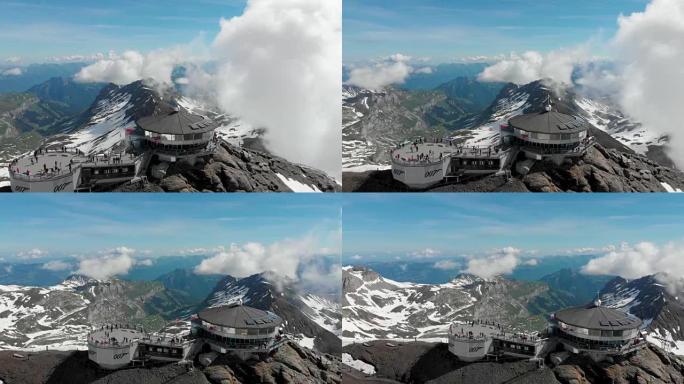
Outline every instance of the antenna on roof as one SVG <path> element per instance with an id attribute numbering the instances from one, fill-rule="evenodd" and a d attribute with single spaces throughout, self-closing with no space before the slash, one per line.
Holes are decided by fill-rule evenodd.
<path id="1" fill-rule="evenodd" d="M 546 112 L 551 112 L 552 108 L 552 106 L 550 93 L 551 92 L 547 93 L 547 97 L 545 101 L 545 108 Z"/>
<path id="2" fill-rule="evenodd" d="M 602 303 L 600 299 L 600 293 L 601 292 L 597 291 L 596 299 L 594 301 L 594 306 L 596 307 L 600 307 Z"/>

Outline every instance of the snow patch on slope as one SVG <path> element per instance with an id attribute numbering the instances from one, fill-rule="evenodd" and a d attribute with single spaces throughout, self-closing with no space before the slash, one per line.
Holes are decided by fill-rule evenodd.
<path id="1" fill-rule="evenodd" d="M 312 185 L 308 185 L 294 179 L 289 178 L 277 172 L 276 176 L 289 188 L 294 192 L 305 193 L 312 193 L 321 192 L 316 186 Z"/>
<path id="2" fill-rule="evenodd" d="M 310 319 L 323 328 L 336 335 L 337 336 L 341 336 L 340 321 L 340 304 L 316 295 L 308 294 L 300 296 L 300 300 L 311 310 L 304 310 L 303 313 Z"/>
<path id="3" fill-rule="evenodd" d="M 125 136 L 125 128 L 132 127 L 132 123 L 127 115 L 127 111 L 133 106 L 130 104 L 131 96 L 127 94 L 118 94 L 114 98 L 101 100 L 97 104 L 96 109 L 97 111 L 85 127 L 72 134 L 68 135 L 68 142 L 69 146 L 77 148 L 86 153 L 92 153 L 105 151 L 123 140 Z"/>
<path id="4" fill-rule="evenodd" d="M 351 355 L 347 353 L 342 353 L 342 363 L 359 371 L 368 375 L 375 375 L 376 371 L 375 367 L 372 365 L 364 362 L 360 360 L 355 360 Z"/>

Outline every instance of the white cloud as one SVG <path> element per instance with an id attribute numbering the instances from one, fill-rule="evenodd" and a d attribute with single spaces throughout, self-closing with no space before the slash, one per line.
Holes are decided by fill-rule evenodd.
<path id="1" fill-rule="evenodd" d="M 522 250 L 512 247 L 506 247 L 489 256 L 469 259 L 467 268 L 464 272 L 473 274 L 486 279 L 490 279 L 493 277 L 504 274 L 509 274 L 519 265 L 520 261 L 518 257 Z"/>
<path id="2" fill-rule="evenodd" d="M 120 56 L 112 55 L 83 69 L 76 77 L 79 81 L 113 82 L 121 85 L 140 79 L 153 78 L 159 85 L 170 85 L 173 67 L 182 64 L 186 66 L 186 77 L 181 80 L 190 96 L 205 99 L 225 112 L 240 118 L 254 127 L 265 128 L 264 142 L 270 151 L 289 160 L 321 169 L 337 179 L 341 179 L 341 137 L 339 133 L 342 111 L 339 107 L 339 94 L 341 86 L 341 0 L 249 0 L 242 15 L 227 19 L 221 19 L 219 32 L 210 48 L 203 46 L 200 38 L 187 45 L 169 49 L 161 49 L 145 54 L 130 50 Z M 203 66 L 209 60 L 211 65 Z"/>
<path id="3" fill-rule="evenodd" d="M 603 247 L 582 247 L 571 249 L 565 250 L 566 255 L 587 255 L 613 251 L 617 248 L 613 245 L 608 245 Z"/>
<path id="4" fill-rule="evenodd" d="M 204 260 L 194 269 L 197 274 L 227 274 L 238 278 L 273 270 L 283 277 L 291 279 L 297 279 L 297 269 L 301 261 L 308 260 L 317 250 L 316 242 L 313 236 L 307 236 L 301 239 L 280 241 L 268 245 L 252 242 L 241 245 L 233 244 L 228 248 Z"/>
<path id="5" fill-rule="evenodd" d="M 678 276 L 684 276 L 684 247 L 671 242 L 662 247 L 650 242 L 642 242 L 634 245 L 624 244 L 600 257 L 591 260 L 582 268 L 583 272 L 589 274 L 616 275 L 630 279 L 663 272 Z"/>
<path id="6" fill-rule="evenodd" d="M 127 84 L 142 79 L 152 79 L 156 82 L 167 86 L 172 84 L 171 76 L 174 68 L 179 65 L 191 61 L 188 49 L 182 46 L 176 48 L 155 50 L 145 54 L 135 51 L 126 51 L 119 55 L 111 51 L 109 56 L 81 69 L 75 76 L 76 80 L 82 82 L 109 82 L 121 85 Z"/>
<path id="7" fill-rule="evenodd" d="M 54 271 L 60 271 L 67 270 L 71 268 L 71 264 L 62 261 L 56 260 L 52 261 L 50 261 L 42 265 L 41 268 L 44 269 Z"/>
<path id="8" fill-rule="evenodd" d="M 205 255 L 216 253 L 226 250 L 223 246 L 218 246 L 220 247 L 216 247 L 210 248 L 200 247 L 185 249 L 178 250 L 176 253 L 182 256 Z"/>
<path id="9" fill-rule="evenodd" d="M 292 161 L 316 167 L 339 179 L 341 175 L 341 138 L 339 131 L 341 116 L 339 101 L 342 78 L 341 65 L 342 52 L 341 33 L 341 0 L 249 0 L 242 16 L 221 20 L 220 30 L 211 47 L 212 58 L 217 63 L 215 72 L 210 74 L 196 68 L 186 74 L 190 83 L 189 92 L 204 93 L 215 99 L 217 105 L 226 112 L 241 118 L 253 126 L 266 128 L 265 141 L 269 150 Z"/>
<path id="10" fill-rule="evenodd" d="M 43 250 L 36 248 L 34 248 L 27 251 L 22 251 L 16 254 L 17 258 L 26 260 L 35 259 L 39 259 L 45 257 L 49 254 L 48 251 Z"/>
<path id="11" fill-rule="evenodd" d="M 13 68 L 2 71 L 2 75 L 7 76 L 19 76 L 23 74 L 22 68 L 16 67 L 14 68 Z"/>
<path id="12" fill-rule="evenodd" d="M 458 57 L 454 61 L 458 63 L 480 63 L 497 62 L 506 59 L 506 55 L 499 55 L 489 56 L 479 55 L 470 56 Z"/>
<path id="13" fill-rule="evenodd" d="M 513 55 L 485 69 L 479 78 L 485 81 L 508 81 L 520 84 L 548 77 L 559 83 L 571 84 L 572 69 L 580 69 L 580 78 L 575 82 L 584 87 L 586 92 L 612 96 L 622 109 L 633 121 L 641 123 L 647 130 L 669 137 L 669 155 L 680 168 L 684 167 L 684 131 L 671 121 L 680 115 L 684 74 L 681 68 L 684 61 L 684 3 L 680 0 L 650 0 L 644 11 L 618 17 L 618 30 L 610 45 L 602 48 L 613 52 L 616 59 L 613 69 L 588 65 L 588 58 L 583 47 L 567 50 L 555 51 L 545 55 L 538 52 L 528 52 L 522 55 Z"/>
<path id="14" fill-rule="evenodd" d="M 357 67 L 351 69 L 347 83 L 353 85 L 368 89 L 379 90 L 393 84 L 403 84 L 409 75 L 415 72 L 414 68 L 409 62 L 412 58 L 398 53 L 367 66 Z M 430 67 L 421 68 L 422 73 L 426 73 L 427 68 L 431 71 Z"/>
<path id="15" fill-rule="evenodd" d="M 364 258 L 362 256 L 357 254 L 358 255 L 354 255 L 350 258 L 354 260 L 360 260 Z"/>
<path id="16" fill-rule="evenodd" d="M 618 20 L 619 28 L 613 43 L 623 64 L 620 104 L 625 113 L 642 124 L 648 129 L 663 134 L 669 134 L 672 149 L 669 153 L 679 167 L 684 167 L 684 133 L 678 124 L 672 123 L 681 115 L 682 101 L 682 89 L 684 89 L 684 72 L 681 67 L 684 62 L 684 3 L 680 0 L 652 0 L 643 12 L 637 12 L 627 16 L 620 16 Z"/>
<path id="17" fill-rule="evenodd" d="M 415 70 L 414 73 L 421 74 L 432 74 L 433 72 L 433 71 L 432 67 L 423 67 Z"/>
<path id="18" fill-rule="evenodd" d="M 21 60 L 21 58 L 17 56 L 13 56 L 5 59 L 6 62 L 12 64 L 16 64 L 20 62 Z"/>
<path id="19" fill-rule="evenodd" d="M 508 57 L 486 68 L 479 74 L 478 80 L 488 82 L 509 82 L 517 84 L 525 84 L 542 79 L 550 79 L 559 84 L 572 84 L 572 75 L 576 66 L 587 61 L 588 57 L 586 51 L 582 46 L 574 49 L 566 49 L 554 51 L 544 54 L 534 51 L 529 51 L 520 55 L 513 53 Z"/>
<path id="20" fill-rule="evenodd" d="M 435 263 L 432 267 L 443 270 L 452 270 L 460 268 L 460 264 L 456 262 L 449 260 L 443 260 Z"/>
<path id="21" fill-rule="evenodd" d="M 342 272 L 341 264 L 333 264 L 326 268 L 326 267 L 313 263 L 304 266 L 299 275 L 300 281 L 304 287 L 311 287 L 319 291 L 322 290 L 328 292 L 337 292 L 341 290 Z"/>
<path id="22" fill-rule="evenodd" d="M 525 260 L 522 264 L 528 266 L 534 266 L 538 265 L 538 260 L 536 259 L 527 259 L 529 260 Z"/>
<path id="23" fill-rule="evenodd" d="M 432 248 L 425 248 L 425 249 L 414 251 L 408 254 L 408 256 L 416 258 L 429 258 L 437 256 L 442 252 Z"/>
<path id="24" fill-rule="evenodd" d="M 134 263 L 137 265 L 147 266 L 151 266 L 154 264 L 154 260 L 150 259 L 141 259 L 143 260 L 138 260 Z"/>
<path id="25" fill-rule="evenodd" d="M 79 268 L 76 273 L 81 274 L 99 280 L 107 280 L 114 276 L 119 275 L 126 274 L 135 263 L 133 256 L 136 250 L 126 247 L 120 247 L 102 253 L 98 256 L 82 259 L 79 264 Z"/>
<path id="26" fill-rule="evenodd" d="M 106 55 L 103 53 L 97 53 L 90 55 L 74 55 L 54 56 L 48 57 L 47 60 L 49 62 L 59 63 L 76 62 L 89 62 L 102 60 L 106 59 Z M 111 52 L 110 55 L 114 55 Z"/>

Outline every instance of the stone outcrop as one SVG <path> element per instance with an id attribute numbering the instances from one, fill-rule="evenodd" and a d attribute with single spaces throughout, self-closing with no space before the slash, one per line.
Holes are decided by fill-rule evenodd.
<path id="1" fill-rule="evenodd" d="M 291 184 L 303 184 L 314 190 L 325 192 L 337 192 L 342 188 L 330 177 L 323 172 L 305 166 L 292 163 L 282 158 L 255 150 L 237 147 L 222 141 L 214 154 L 197 159 L 193 164 L 182 161 L 162 167 L 157 164 L 151 165 L 150 169 L 155 171 L 148 174 L 148 183 L 120 186 L 116 191 L 202 192 L 288 192 L 293 191 L 282 179 L 292 180 Z"/>

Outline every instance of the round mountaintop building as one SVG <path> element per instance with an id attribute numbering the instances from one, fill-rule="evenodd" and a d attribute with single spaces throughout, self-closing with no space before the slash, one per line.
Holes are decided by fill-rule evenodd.
<path id="1" fill-rule="evenodd" d="M 628 313 L 601 305 L 600 300 L 596 300 L 593 304 L 583 307 L 576 307 L 564 309 L 557 312 L 552 316 L 552 326 L 561 343 L 570 351 L 574 353 L 586 352 L 597 360 L 608 355 L 617 355 L 627 353 L 635 348 L 640 347 L 643 341 L 640 335 L 640 329 L 643 324 L 642 320 Z"/>
<path id="2" fill-rule="evenodd" d="M 199 319 L 212 325 L 246 330 L 253 329 L 264 329 L 273 328 L 279 326 L 282 321 L 282 319 L 274 313 L 239 304 L 231 304 L 231 305 L 209 308 L 199 312 L 198 317 Z"/>
<path id="3" fill-rule="evenodd" d="M 230 305 L 208 308 L 200 312 L 192 318 L 192 335 L 203 338 L 215 351 L 222 353 L 243 351 L 249 353 L 269 353 L 278 347 L 282 338 L 280 330 L 282 319 L 274 313 L 243 305 L 239 303 Z"/>
<path id="4" fill-rule="evenodd" d="M 139 119 L 135 122 L 144 133 L 144 137 L 148 146 L 158 152 L 178 157 L 197 154 L 207 147 L 214 137 L 214 130 L 218 127 L 217 123 L 202 116 L 190 113 L 183 109 L 166 106 L 153 114 Z"/>
<path id="5" fill-rule="evenodd" d="M 541 111 L 543 112 L 530 113 L 513 117 L 508 122 L 511 129 L 516 140 L 523 144 L 562 146 L 571 146 L 577 144 L 587 137 L 587 133 L 589 129 L 588 123 L 579 117 L 565 114 L 555 111 Z"/>

